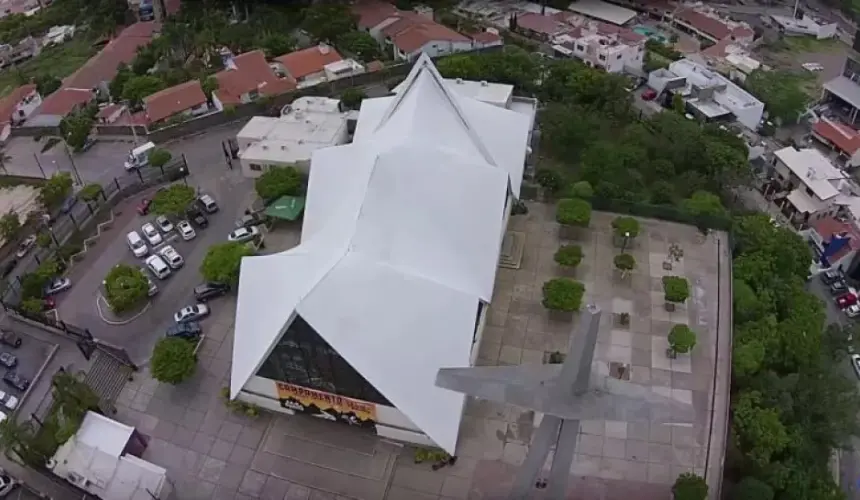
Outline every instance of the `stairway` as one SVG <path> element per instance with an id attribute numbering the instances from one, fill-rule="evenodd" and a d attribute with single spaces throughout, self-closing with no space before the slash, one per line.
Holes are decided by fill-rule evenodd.
<path id="1" fill-rule="evenodd" d="M 104 412 L 110 414 L 115 412 L 114 404 L 133 372 L 132 368 L 98 349 L 94 351 L 91 367 L 87 373 L 84 381 L 95 393 L 100 399 L 100 406 Z"/>

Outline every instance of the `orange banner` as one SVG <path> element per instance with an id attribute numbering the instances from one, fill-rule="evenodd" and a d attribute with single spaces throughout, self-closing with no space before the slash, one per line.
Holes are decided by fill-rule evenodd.
<path id="1" fill-rule="evenodd" d="M 376 408 L 375 404 L 281 382 L 276 382 L 279 399 L 282 407 L 301 412 L 320 418 L 345 422 L 351 425 L 367 426 L 376 423 Z"/>

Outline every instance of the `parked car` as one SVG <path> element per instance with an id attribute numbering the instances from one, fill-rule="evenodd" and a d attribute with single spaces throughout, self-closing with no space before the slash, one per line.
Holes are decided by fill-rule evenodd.
<path id="1" fill-rule="evenodd" d="M 77 202 L 78 201 L 76 196 L 72 195 L 66 199 L 60 207 L 60 212 L 63 214 L 68 214 L 72 209 Z"/>
<path id="2" fill-rule="evenodd" d="M 151 203 L 151 199 L 145 198 L 137 205 L 137 210 L 138 214 L 143 216 L 148 215 L 150 209 Z"/>
<path id="3" fill-rule="evenodd" d="M 7 368 L 13 368 L 18 365 L 18 360 L 16 356 L 8 352 L 0 352 L 0 363 Z"/>
<path id="4" fill-rule="evenodd" d="M 846 283 L 842 280 L 831 283 L 829 290 L 830 290 L 831 295 L 840 295 L 849 291 Z"/>
<path id="5" fill-rule="evenodd" d="M 199 302 L 205 302 L 211 299 L 222 296 L 229 292 L 230 288 L 228 284 L 212 282 L 206 282 L 194 288 L 194 297 Z"/>
<path id="6" fill-rule="evenodd" d="M 860 305 L 859 305 L 855 303 L 847 307 L 845 310 L 846 315 L 850 318 L 855 318 L 859 316 L 860 316 Z"/>
<path id="7" fill-rule="evenodd" d="M 145 277 L 147 281 L 148 285 L 148 291 L 147 293 L 148 297 L 152 297 L 157 294 L 159 289 L 156 284 L 151 278 L 145 267 L 140 267 L 139 269 Z"/>
<path id="8" fill-rule="evenodd" d="M 219 208 L 216 202 L 212 196 L 208 194 L 204 194 L 199 196 L 197 200 L 198 203 L 203 210 L 211 214 L 217 212 Z"/>
<path id="9" fill-rule="evenodd" d="M 4 278 L 8 277 L 18 264 L 18 260 L 13 258 L 3 264 L 0 268 L 0 277 Z"/>
<path id="10" fill-rule="evenodd" d="M 202 328 L 199 322 L 193 321 L 187 321 L 189 322 L 178 323 L 169 327 L 165 333 L 166 337 L 178 337 L 192 340 L 196 340 L 202 333 Z"/>
<path id="11" fill-rule="evenodd" d="M 19 348 L 22 344 L 22 338 L 17 334 L 13 332 L 6 330 L 0 330 L 0 343 L 14 348 Z"/>
<path id="12" fill-rule="evenodd" d="M 171 221 L 166 217 L 162 215 L 156 216 L 155 222 L 159 229 L 164 233 L 168 233 L 174 230 L 174 227 Z"/>
<path id="13" fill-rule="evenodd" d="M 43 298 L 43 309 L 47 311 L 51 310 L 56 308 L 56 301 L 54 297 L 50 296 Z"/>
<path id="14" fill-rule="evenodd" d="M 0 498 L 5 497 L 21 483 L 12 477 L 5 474 L 0 474 Z M 7 418 L 5 414 L 0 413 L 0 423 Z"/>
<path id="15" fill-rule="evenodd" d="M 858 302 L 858 298 L 856 294 L 851 292 L 848 292 L 841 295 L 837 296 L 834 300 L 837 306 L 841 309 L 843 309 Z"/>
<path id="16" fill-rule="evenodd" d="M 265 221 L 263 217 L 255 213 L 245 215 L 236 221 L 235 226 L 237 228 L 246 228 L 264 223 Z"/>
<path id="17" fill-rule="evenodd" d="M 176 226 L 179 233 L 183 239 L 183 240 L 188 241 L 193 239 L 196 237 L 196 233 L 194 229 L 188 221 L 184 220 L 178 222 Z"/>
<path id="18" fill-rule="evenodd" d="M 182 256 L 170 245 L 166 245 L 160 249 L 159 253 L 162 257 L 172 269 L 177 269 L 181 268 L 184 264 L 184 260 Z"/>
<path id="19" fill-rule="evenodd" d="M 56 277 L 50 282 L 46 286 L 44 292 L 46 296 L 54 295 L 70 288 L 72 284 L 70 278 L 60 277 Z"/>
<path id="20" fill-rule="evenodd" d="M 4 391 L 0 391 L 0 405 L 11 411 L 15 410 L 17 407 L 19 402 L 18 398 L 11 394 L 5 393 Z"/>
<path id="21" fill-rule="evenodd" d="M 235 230 L 231 232 L 228 236 L 228 241 L 235 242 L 246 242 L 250 241 L 254 239 L 260 235 L 260 230 L 256 226 L 252 226 L 248 228 L 243 227 Z"/>
<path id="22" fill-rule="evenodd" d="M 850 361 L 857 377 L 860 378 L 860 354 L 852 354 L 850 357 Z"/>
<path id="23" fill-rule="evenodd" d="M 208 227 L 208 219 L 198 207 L 195 205 L 190 207 L 186 210 L 186 214 L 190 222 L 197 227 L 202 229 Z"/>
<path id="24" fill-rule="evenodd" d="M 30 385 L 30 381 L 17 373 L 15 370 L 10 370 L 5 373 L 3 377 L 3 381 L 8 385 L 21 391 L 26 391 Z"/>
<path id="25" fill-rule="evenodd" d="M 829 285 L 837 281 L 843 281 L 844 279 L 842 273 L 838 271 L 834 270 L 829 270 L 820 274 L 819 277 L 823 284 Z"/>
<path id="26" fill-rule="evenodd" d="M 152 223 L 145 223 L 141 228 L 142 232 L 144 236 L 153 247 L 161 243 L 162 243 L 163 239 L 155 227 Z"/>
<path id="27" fill-rule="evenodd" d="M 96 139 L 95 139 L 91 137 L 87 137 L 84 144 L 78 149 L 77 153 L 83 153 L 89 150 L 96 143 Z"/>
<path id="28" fill-rule="evenodd" d="M 653 89 L 649 88 L 642 92 L 641 96 L 642 100 L 649 101 L 654 100 L 657 96 L 657 92 Z"/>
<path id="29" fill-rule="evenodd" d="M 34 234 L 25 238 L 19 245 L 16 253 L 16 257 L 20 259 L 24 257 L 32 248 L 35 244 L 38 237 Z"/>
<path id="30" fill-rule="evenodd" d="M 203 304 L 197 304 L 190 306 L 186 306 L 175 313 L 174 317 L 175 323 L 182 323 L 190 321 L 197 321 L 209 315 L 210 311 L 207 305 Z"/>

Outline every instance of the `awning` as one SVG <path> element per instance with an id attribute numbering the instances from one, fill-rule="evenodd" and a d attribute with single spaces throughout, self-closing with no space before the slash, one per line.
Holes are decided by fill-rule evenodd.
<path id="1" fill-rule="evenodd" d="M 265 215 L 276 218 L 293 221 L 297 220 L 302 213 L 305 207 L 305 203 L 306 199 L 303 197 L 283 196 L 268 206 L 265 211 Z"/>

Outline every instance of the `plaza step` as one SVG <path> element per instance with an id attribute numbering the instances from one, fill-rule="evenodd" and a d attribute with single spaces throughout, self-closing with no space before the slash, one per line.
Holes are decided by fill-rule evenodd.
<path id="1" fill-rule="evenodd" d="M 99 350 L 95 350 L 91 366 L 84 380 L 100 399 L 100 405 L 104 411 L 112 414 L 115 410 L 115 403 L 125 385 L 133 373 L 132 368 L 118 360 L 113 356 Z"/>

